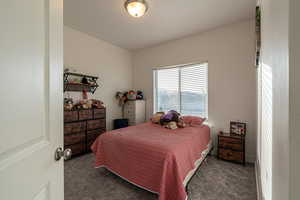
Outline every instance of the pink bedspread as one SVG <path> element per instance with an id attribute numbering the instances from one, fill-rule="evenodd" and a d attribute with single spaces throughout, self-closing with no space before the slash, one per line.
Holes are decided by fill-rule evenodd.
<path id="1" fill-rule="evenodd" d="M 195 167 L 194 163 L 201 157 L 201 152 L 206 149 L 210 139 L 210 131 L 209 127 L 204 125 L 200 127 L 188 127 L 181 129 L 171 130 L 163 128 L 159 125 L 149 123 L 142 124 L 112 131 L 103 134 L 98 137 L 92 146 L 92 149 L 96 156 L 96 167 L 104 166 L 131 182 L 154 192 L 159 193 L 159 200 L 185 200 L 187 196 L 183 182 L 188 172 Z"/>

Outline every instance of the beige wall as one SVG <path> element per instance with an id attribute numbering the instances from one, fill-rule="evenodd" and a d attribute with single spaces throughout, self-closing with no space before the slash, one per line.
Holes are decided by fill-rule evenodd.
<path id="1" fill-rule="evenodd" d="M 300 192 L 299 188 L 300 184 L 300 175 L 299 171 L 300 167 L 300 155 L 299 157 L 300 149 L 300 132 L 299 134 L 300 126 L 300 65 L 300 30 L 300 26 L 299 21 L 300 15 L 299 11 L 300 7 L 300 0 L 291 0 L 290 3 L 290 43 L 289 41 L 290 47 L 290 91 L 289 89 L 290 95 L 290 141 L 291 143 L 290 148 L 291 162 L 290 166 L 290 170 L 291 178 L 290 183 L 291 189 L 290 187 L 291 200 L 296 200 L 300 199 Z"/>
<path id="2" fill-rule="evenodd" d="M 98 76 L 101 78 L 99 82 L 102 86 L 98 89 L 94 95 L 89 95 L 89 97 L 104 101 L 107 107 L 107 125 L 108 129 L 112 129 L 112 120 L 121 117 L 121 110 L 115 98 L 115 93 L 118 91 L 129 90 L 132 86 L 132 66 L 131 53 L 128 51 L 108 43 L 87 35 L 65 26 L 64 29 L 64 61 L 65 67 L 70 67 L 80 72 Z M 70 95 L 76 99 L 80 98 L 81 94 L 73 92 L 71 93 L 65 93 L 65 96 Z"/>
<path id="3" fill-rule="evenodd" d="M 300 41 L 299 37 L 300 31 L 299 19 L 300 15 L 299 12 L 300 4 L 299 0 L 291 0 L 287 1 L 277 0 L 262 0 L 262 63 L 271 67 L 273 72 L 273 141 L 272 186 L 272 200 L 280 200 L 284 199 L 291 200 L 296 200 L 300 199 L 300 192 L 299 188 L 300 180 L 300 175 L 299 171 L 300 165 L 300 159 L 299 155 L 300 149 L 300 136 L 299 132 L 300 128 L 300 72 L 299 68 L 300 58 Z"/>
<path id="4" fill-rule="evenodd" d="M 209 65 L 209 121 L 214 127 L 215 131 L 223 130 L 228 131 L 230 120 L 242 120 L 248 122 L 248 134 L 246 140 L 246 145 L 247 161 L 255 161 L 256 141 L 256 78 L 255 57 L 255 32 L 254 21 L 243 22 L 218 28 L 205 33 L 165 43 L 155 47 L 139 50 L 133 53 L 133 64 L 134 68 L 133 75 L 133 82 L 135 89 L 143 90 L 147 99 L 147 116 L 151 116 L 153 104 L 152 94 L 153 92 L 152 69 L 156 67 L 208 61 Z"/>
<path id="5" fill-rule="evenodd" d="M 273 154 L 272 159 L 272 200 L 278 200 L 289 199 L 289 164 L 290 160 L 289 147 L 289 43 L 289 1 L 275 0 L 262 0 L 262 56 L 261 61 L 263 65 L 271 67 L 273 75 L 273 132 L 272 136 L 273 144 L 272 150 Z M 262 180 L 268 178 L 269 176 L 265 174 L 266 172 L 261 171 L 261 176 Z M 263 190 L 263 196 L 268 200 L 267 192 Z M 262 143 L 262 147 L 267 144 Z"/>

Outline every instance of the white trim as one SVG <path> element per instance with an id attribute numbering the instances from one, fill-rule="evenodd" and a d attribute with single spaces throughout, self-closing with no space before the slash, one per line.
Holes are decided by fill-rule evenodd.
<path id="1" fill-rule="evenodd" d="M 259 170 L 260 168 L 258 160 L 256 160 L 255 163 L 255 175 L 256 179 L 257 195 L 257 200 L 263 200 L 262 195 L 261 183 L 260 174 L 260 170 Z"/>
<path id="2" fill-rule="evenodd" d="M 158 94 L 157 87 L 157 70 L 153 70 L 153 107 L 152 114 L 154 114 L 157 110 L 157 98 Z"/>
<path id="3" fill-rule="evenodd" d="M 201 62 L 196 62 L 181 64 L 177 64 L 166 66 L 160 66 L 152 68 L 152 70 L 168 69 L 180 67 L 188 67 L 194 65 L 199 65 L 208 64 L 208 61 L 199 61 Z"/>
<path id="4" fill-rule="evenodd" d="M 252 154 L 251 154 L 248 152 L 246 152 L 246 162 L 249 163 L 255 163 L 256 161 L 256 156 Z"/>
<path id="5" fill-rule="evenodd" d="M 181 72 L 182 68 L 180 66 L 178 69 L 178 75 L 179 79 L 178 86 L 179 102 L 179 113 L 183 112 L 182 111 L 182 85 L 181 81 L 182 83 L 181 76 Z"/>
<path id="6" fill-rule="evenodd" d="M 207 62 L 208 63 L 204 63 L 206 64 L 207 74 L 206 73 L 207 77 L 206 81 L 207 86 L 207 90 L 206 103 L 206 109 L 207 113 L 206 120 L 209 120 L 209 93 L 210 95 L 209 88 L 209 63 Z"/>

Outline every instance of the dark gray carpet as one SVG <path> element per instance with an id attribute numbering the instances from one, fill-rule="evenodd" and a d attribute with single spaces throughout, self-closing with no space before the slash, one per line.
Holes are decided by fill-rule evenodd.
<path id="1" fill-rule="evenodd" d="M 157 200 L 158 196 L 137 187 L 123 180 L 117 176 L 102 168 L 97 169 L 93 168 L 93 164 L 94 158 L 93 154 L 89 154 L 72 159 L 69 161 L 65 162 L 65 200 Z M 209 156 L 206 163 L 204 162 L 191 181 L 189 187 L 190 199 L 195 200 L 256 200 L 256 188 L 254 166 L 250 165 L 245 166 L 219 160 L 213 157 Z"/>

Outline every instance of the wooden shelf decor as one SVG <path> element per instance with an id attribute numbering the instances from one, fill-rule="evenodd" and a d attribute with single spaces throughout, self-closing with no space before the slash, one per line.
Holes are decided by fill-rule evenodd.
<path id="1" fill-rule="evenodd" d="M 98 78 L 99 77 L 82 74 L 77 73 L 65 72 L 64 75 L 64 92 L 67 91 L 85 91 L 94 94 L 97 89 L 99 86 L 97 82 Z M 69 77 L 78 77 L 78 81 L 71 81 L 73 80 Z M 87 80 L 83 83 L 83 79 Z"/>

